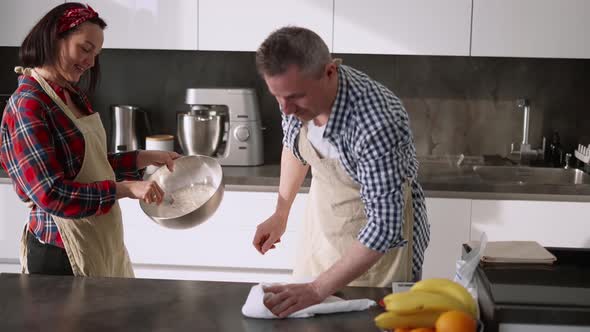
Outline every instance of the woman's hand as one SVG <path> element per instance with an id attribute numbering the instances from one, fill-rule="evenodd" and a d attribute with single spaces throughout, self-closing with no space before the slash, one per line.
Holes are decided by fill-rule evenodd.
<path id="1" fill-rule="evenodd" d="M 164 195 L 164 191 L 160 187 L 155 181 L 125 181 L 121 182 L 116 182 L 116 199 L 127 197 L 136 199 L 140 199 L 148 204 L 155 203 L 159 205 L 163 200 Z"/>
<path id="2" fill-rule="evenodd" d="M 168 151 L 141 150 L 138 154 L 137 161 L 137 165 L 140 170 L 148 166 L 152 165 L 157 166 L 161 166 L 166 165 L 171 172 L 173 171 L 174 167 L 174 160 L 182 156 L 178 154 L 179 153 Z"/>

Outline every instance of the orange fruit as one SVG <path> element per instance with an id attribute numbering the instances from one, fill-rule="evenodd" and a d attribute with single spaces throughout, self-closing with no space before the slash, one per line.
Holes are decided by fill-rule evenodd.
<path id="1" fill-rule="evenodd" d="M 464 312 L 460 311 L 452 310 L 454 311 L 448 311 L 440 315 L 435 324 L 436 332 L 476 332 L 476 321 L 468 314 Z"/>
<path id="2" fill-rule="evenodd" d="M 397 328 L 392 332 L 411 332 L 411 329 L 409 328 Z"/>
<path id="3" fill-rule="evenodd" d="M 409 331 L 411 332 L 435 332 L 437 331 L 433 328 L 427 328 L 421 327 L 423 328 L 416 328 Z"/>

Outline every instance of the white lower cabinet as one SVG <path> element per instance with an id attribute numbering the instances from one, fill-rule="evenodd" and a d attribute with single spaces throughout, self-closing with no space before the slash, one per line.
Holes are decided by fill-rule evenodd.
<path id="1" fill-rule="evenodd" d="M 471 229 L 471 240 L 479 240 L 481 233 L 485 232 L 489 241 L 531 240 L 539 242 L 542 246 L 565 247 L 575 247 L 590 248 L 590 233 L 588 229 L 588 223 L 590 219 L 590 202 L 567 202 L 533 201 L 487 200 L 473 200 L 472 206 Z"/>
<path id="2" fill-rule="evenodd" d="M 0 273 L 5 272 L 20 272 L 19 253 L 21 235 L 24 227 L 28 220 L 29 210 L 25 203 L 20 200 L 14 191 L 11 183 L 0 183 Z"/>
<path id="3" fill-rule="evenodd" d="M 285 282 L 290 280 L 298 243 L 297 230 L 304 216 L 307 194 L 303 193 L 298 194 L 291 211 L 287 230 L 277 247 L 263 256 L 253 248 L 252 241 L 257 225 L 266 219 L 274 210 L 278 194 L 274 192 L 256 192 L 226 191 L 220 206 L 215 215 L 203 224 L 187 230 L 174 230 L 165 228 L 153 222 L 144 214 L 136 200 L 124 199 L 120 201 L 125 229 L 125 241 L 138 278 L 148 278 L 258 282 Z M 460 257 L 462 244 L 471 240 L 479 240 L 481 233 L 485 231 L 490 241 L 511 240 L 534 240 L 545 246 L 572 247 L 590 247 L 590 232 L 586 231 L 590 212 L 590 202 L 564 202 L 454 199 L 427 197 L 426 202 L 428 217 L 431 227 L 431 241 L 426 251 L 422 278 L 442 277 L 454 278 L 456 260 Z M 20 237 L 28 216 L 28 208 L 20 201 L 9 183 L 0 183 L 0 272 L 20 272 L 18 257 Z"/>
<path id="4" fill-rule="evenodd" d="M 17 260 L 11 260 L 4 262 L 0 263 L 0 273 L 21 273 L 21 266 L 19 261 Z"/>
<path id="5" fill-rule="evenodd" d="M 265 255 L 261 255 L 253 248 L 252 241 L 256 226 L 267 218 L 274 209 L 278 193 L 264 192 L 226 192 L 219 209 L 210 220 L 194 228 L 186 230 L 173 230 L 164 228 L 153 222 L 142 212 L 137 201 L 126 199 L 121 201 L 125 231 L 125 240 L 138 278 L 152 278 L 236 281 L 249 282 L 285 282 L 290 280 L 297 247 L 297 229 L 303 218 L 307 194 L 298 194 L 291 211 L 287 231 L 279 244 Z M 431 243 L 426 253 L 423 277 L 442 277 L 453 278 L 455 269 L 455 261 L 460 255 L 461 244 L 469 240 L 469 231 L 471 199 L 452 199 L 428 198 L 426 203 L 431 227 Z"/>
<path id="6" fill-rule="evenodd" d="M 471 199 L 426 198 L 426 202 L 428 218 L 431 226 L 430 231 L 431 238 L 430 243 L 426 251 L 424 260 L 422 278 L 428 278 L 439 277 L 452 279 L 455 274 L 455 266 L 456 260 L 461 256 L 461 245 L 469 240 L 470 230 Z"/>
<path id="7" fill-rule="evenodd" d="M 291 274 L 297 245 L 296 230 L 301 221 L 305 206 L 306 194 L 299 194 L 292 207 L 287 230 L 277 247 L 263 255 L 259 254 L 252 245 L 253 238 L 257 225 L 268 217 L 274 211 L 278 193 L 264 192 L 226 192 L 220 206 L 215 214 L 206 222 L 193 228 L 184 230 L 174 230 L 165 228 L 153 222 L 143 213 L 137 201 L 126 199 L 121 201 L 121 205 L 125 230 L 125 240 L 137 277 L 261 282 L 259 281 L 278 282 L 288 280 Z"/>

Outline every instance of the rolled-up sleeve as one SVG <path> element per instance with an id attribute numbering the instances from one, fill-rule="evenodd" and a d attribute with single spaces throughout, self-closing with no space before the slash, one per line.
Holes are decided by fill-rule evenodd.
<path id="1" fill-rule="evenodd" d="M 7 107 L 4 118 L 4 126 L 2 143 L 3 161 L 14 183 L 20 187 L 26 195 L 30 199 L 40 208 L 48 213 L 59 217 L 70 218 L 78 218 L 107 213 L 115 202 L 116 183 L 108 180 L 90 183 L 82 183 L 66 180 L 61 162 L 56 152 L 50 130 L 45 119 L 44 107 L 34 98 L 21 97 L 15 103 L 15 108 Z"/>
<path id="2" fill-rule="evenodd" d="M 109 162 L 115 173 L 116 179 L 117 181 L 130 180 L 138 180 L 142 179 L 144 172 L 137 167 L 137 157 L 140 152 L 136 150 L 132 151 L 117 153 L 109 153 L 108 158 Z"/>
<path id="3" fill-rule="evenodd" d="M 306 164 L 306 162 L 300 153 L 298 146 L 298 137 L 302 124 L 300 120 L 293 116 L 289 116 L 282 114 L 282 122 L 283 136 L 282 143 L 284 147 L 293 152 L 293 154 L 301 163 Z"/>
<path id="4" fill-rule="evenodd" d="M 403 189 L 407 179 L 408 173 L 407 167 L 411 153 L 411 137 L 406 121 L 396 121 L 392 123 L 386 122 L 370 134 L 360 143 L 362 156 L 359 161 L 357 172 L 361 187 L 361 198 L 364 204 L 368 222 L 358 235 L 358 240 L 369 248 L 384 253 L 393 248 L 405 245 L 407 241 L 403 238 L 402 227 L 403 223 L 404 197 Z"/>

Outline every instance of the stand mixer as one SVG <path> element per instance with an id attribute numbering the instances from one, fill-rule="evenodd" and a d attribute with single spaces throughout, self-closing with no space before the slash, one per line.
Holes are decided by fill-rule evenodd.
<path id="1" fill-rule="evenodd" d="M 190 106 L 190 112 L 182 112 L 177 115 L 178 124 L 177 131 L 179 142 L 185 154 L 190 155 L 198 154 L 211 156 L 217 159 L 220 164 L 226 166 L 255 166 L 263 164 L 263 145 L 262 130 L 258 105 L 254 89 L 242 88 L 189 88 L 186 92 L 185 103 Z"/>

